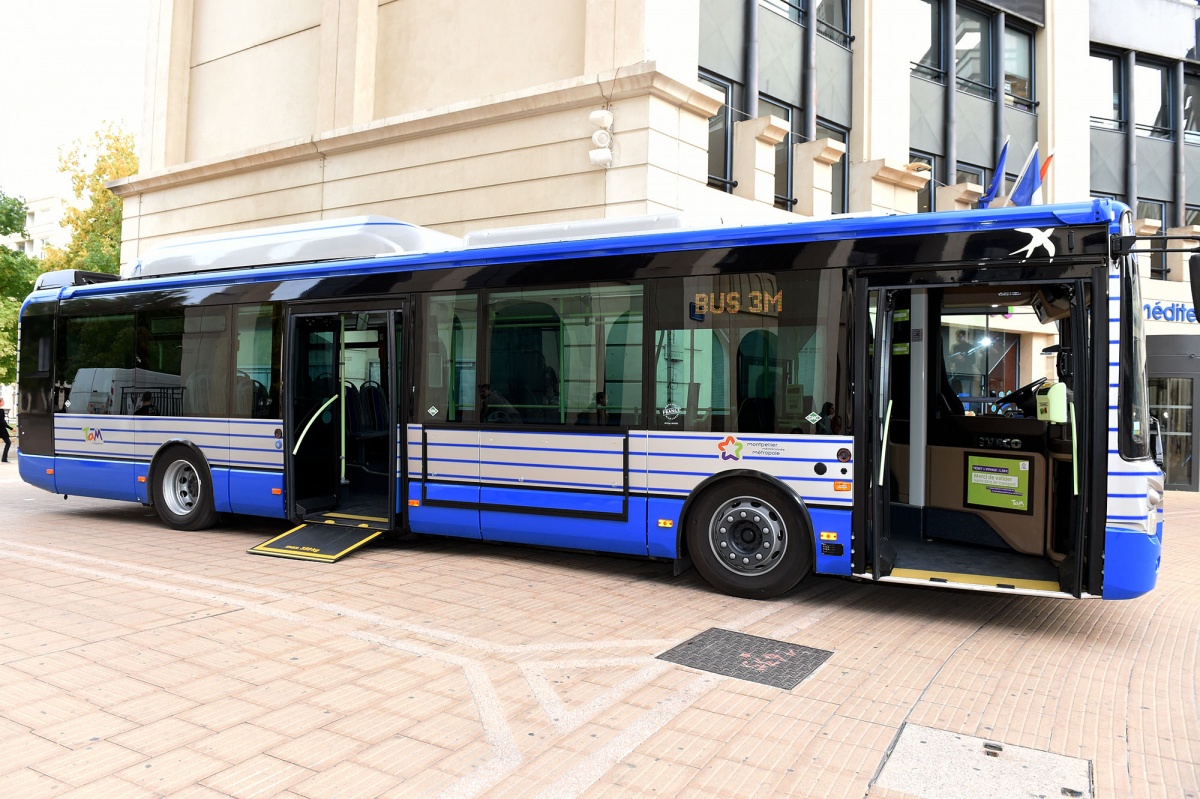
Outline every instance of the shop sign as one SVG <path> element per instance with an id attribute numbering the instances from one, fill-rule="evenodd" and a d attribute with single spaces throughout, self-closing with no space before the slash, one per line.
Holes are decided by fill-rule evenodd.
<path id="1" fill-rule="evenodd" d="M 1192 305 L 1180 302 L 1166 303 L 1159 301 L 1144 303 L 1143 308 L 1146 320 L 1189 323 L 1197 322 L 1196 312 Z"/>

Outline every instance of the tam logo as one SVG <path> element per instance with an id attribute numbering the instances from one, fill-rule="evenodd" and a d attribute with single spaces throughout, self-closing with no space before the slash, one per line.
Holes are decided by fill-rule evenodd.
<path id="1" fill-rule="evenodd" d="M 739 460 L 743 446 L 742 442 L 738 441 L 734 436 L 730 435 L 725 438 L 718 446 L 722 460 Z"/>
<path id="2" fill-rule="evenodd" d="M 85 440 L 88 442 L 101 444 L 104 443 L 102 432 L 100 428 L 86 427 L 82 429 L 85 436 Z"/>

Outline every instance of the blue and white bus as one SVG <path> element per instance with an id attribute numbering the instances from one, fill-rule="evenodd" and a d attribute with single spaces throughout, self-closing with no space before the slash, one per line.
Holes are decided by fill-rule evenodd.
<path id="1" fill-rule="evenodd" d="M 1137 262 L 1118 247 L 1130 213 L 1119 203 L 1100 200 L 1077 204 L 899 216 L 851 217 L 754 227 L 695 227 L 682 215 L 487 231 L 460 239 L 380 217 L 363 217 L 202 237 L 159 248 L 120 281 L 77 273 L 46 274 L 22 308 L 20 352 L 20 473 L 27 482 L 52 492 L 151 504 L 166 525 L 194 531 L 235 513 L 291 520 L 301 538 L 267 542 L 269 554 L 328 559 L 373 536 L 430 535 L 613 553 L 693 565 L 719 591 L 747 597 L 778 597 L 810 574 L 1023 594 L 1118 599 L 1142 595 L 1155 585 L 1161 550 L 1163 477 L 1152 457 Z"/>

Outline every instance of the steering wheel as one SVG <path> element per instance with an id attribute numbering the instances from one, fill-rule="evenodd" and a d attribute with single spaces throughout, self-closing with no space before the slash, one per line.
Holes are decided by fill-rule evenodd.
<path id="1" fill-rule="evenodd" d="M 1029 418 L 1036 416 L 1036 391 L 1047 381 L 1047 377 L 1042 377 L 1024 386 L 1020 387 L 1001 399 L 998 407 L 1003 409 L 1004 416 L 1016 416 L 1014 411 L 1019 410 L 1022 417 Z"/>

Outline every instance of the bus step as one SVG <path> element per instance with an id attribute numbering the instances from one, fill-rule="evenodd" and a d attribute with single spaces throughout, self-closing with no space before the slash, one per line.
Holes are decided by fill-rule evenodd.
<path id="1" fill-rule="evenodd" d="M 381 535 L 384 530 L 361 527 L 352 527 L 326 523 L 322 524 L 302 524 L 246 551 L 256 554 L 302 560 L 332 563 L 366 545 Z"/>

